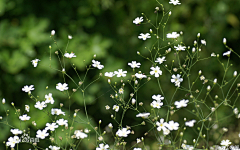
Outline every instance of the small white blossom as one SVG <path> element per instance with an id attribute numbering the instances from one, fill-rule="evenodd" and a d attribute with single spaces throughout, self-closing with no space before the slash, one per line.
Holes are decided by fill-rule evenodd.
<path id="1" fill-rule="evenodd" d="M 131 61 L 133 62 L 127 64 L 130 66 L 132 67 L 130 68 L 140 68 L 141 63 L 137 63 L 136 61 Z"/>
<path id="2" fill-rule="evenodd" d="M 11 130 L 12 134 L 16 135 L 24 133 L 20 130 L 18 129 L 11 129 L 10 132 Z"/>
<path id="3" fill-rule="evenodd" d="M 105 74 L 104 75 L 111 78 L 112 77 L 115 75 L 113 72 L 105 72 Z"/>
<path id="4" fill-rule="evenodd" d="M 8 138 L 8 142 L 7 140 L 6 145 L 12 147 L 10 148 L 14 148 L 16 146 L 14 145 L 20 142 L 20 140 L 18 136 L 15 136 L 13 137 Z"/>
<path id="5" fill-rule="evenodd" d="M 147 117 L 151 114 L 149 113 L 140 113 L 135 116 L 137 117 L 142 117 L 144 119 L 149 118 Z"/>
<path id="6" fill-rule="evenodd" d="M 237 75 L 237 71 L 234 71 L 233 76 L 236 77 Z"/>
<path id="7" fill-rule="evenodd" d="M 147 76 L 143 74 L 136 73 L 135 76 L 135 77 L 140 79 L 145 78 L 147 78 Z"/>
<path id="8" fill-rule="evenodd" d="M 82 139 L 86 138 L 87 136 L 88 138 L 88 135 L 79 130 L 75 130 L 74 133 L 75 134 L 77 139 L 81 138 Z"/>
<path id="9" fill-rule="evenodd" d="M 217 54 L 213 53 L 212 52 L 211 57 L 216 57 L 216 55 Z"/>
<path id="10" fill-rule="evenodd" d="M 176 108 L 186 107 L 188 102 L 190 101 L 188 100 L 182 99 L 184 100 L 178 101 L 180 102 L 176 101 L 175 101 L 174 105 L 176 105 Z"/>
<path id="11" fill-rule="evenodd" d="M 173 121 L 169 121 L 169 122 L 167 126 L 168 129 L 171 130 L 178 130 L 179 126 L 179 123 Z"/>
<path id="12" fill-rule="evenodd" d="M 155 77 L 159 77 L 159 75 L 162 75 L 162 70 L 161 72 L 160 67 L 156 66 L 157 67 L 153 67 L 149 68 L 153 71 L 150 71 L 150 74 L 153 75 L 153 73 Z"/>
<path id="13" fill-rule="evenodd" d="M 68 35 L 68 39 L 72 39 L 72 36 L 70 35 Z"/>
<path id="14" fill-rule="evenodd" d="M 193 127 L 195 122 L 196 122 L 196 120 L 192 120 L 184 123 L 186 124 L 184 125 L 191 127 Z"/>
<path id="15" fill-rule="evenodd" d="M 54 102 L 54 100 L 52 96 L 52 93 L 47 94 L 49 95 L 45 95 L 45 100 L 46 98 L 45 103 L 49 103 L 53 104 Z"/>
<path id="16" fill-rule="evenodd" d="M 118 105 L 114 105 L 113 107 L 113 111 L 114 109 L 117 113 L 119 110 L 119 106 Z"/>
<path id="17" fill-rule="evenodd" d="M 122 128 L 122 130 L 119 129 L 116 133 L 117 136 L 122 137 L 127 137 L 128 135 L 129 133 L 130 135 L 130 130 L 127 130 L 127 128 Z"/>
<path id="18" fill-rule="evenodd" d="M 229 57 L 231 53 L 231 51 L 226 51 L 228 52 L 223 53 L 223 56 L 228 56 Z"/>
<path id="19" fill-rule="evenodd" d="M 63 83 L 59 83 L 56 85 L 56 89 L 60 90 L 61 91 L 67 90 L 69 88 L 67 86 L 69 85 L 65 83 L 61 84 Z"/>
<path id="20" fill-rule="evenodd" d="M 223 44 L 226 44 L 227 41 L 226 38 L 223 38 Z"/>
<path id="21" fill-rule="evenodd" d="M 133 23 L 137 25 L 141 23 L 143 21 L 143 17 L 137 17 L 137 19 L 136 17 L 134 21 L 133 19 Z"/>
<path id="22" fill-rule="evenodd" d="M 167 38 L 173 38 L 174 39 L 180 36 L 181 35 L 176 32 L 171 32 L 173 33 L 168 33 L 167 36 Z"/>
<path id="23" fill-rule="evenodd" d="M 2 104 L 5 104 L 6 100 L 5 102 L 5 98 L 2 99 Z"/>
<path id="24" fill-rule="evenodd" d="M 54 115 L 59 115 L 63 114 L 65 117 L 65 111 L 64 113 L 61 109 L 53 108 L 51 110 L 51 114 Z"/>
<path id="25" fill-rule="evenodd" d="M 25 113 L 24 115 L 20 116 L 19 117 L 20 120 L 25 121 L 30 119 L 31 117 L 26 115 Z"/>
<path id="26" fill-rule="evenodd" d="M 159 123 L 157 120 L 156 125 L 158 126 L 157 129 L 159 131 L 168 129 L 166 128 L 168 125 L 168 123 L 163 121 L 165 120 L 163 118 L 159 120 L 161 121 Z"/>
<path id="27" fill-rule="evenodd" d="M 27 86 L 27 85 L 23 87 L 22 90 L 23 91 L 28 93 L 32 93 L 30 92 L 35 89 L 33 87 L 34 85 Z"/>
<path id="28" fill-rule="evenodd" d="M 59 126 L 55 124 L 57 123 L 53 123 L 49 124 L 51 123 L 46 123 L 46 127 L 45 130 L 49 130 L 54 131 L 56 127 L 57 129 L 58 127 Z"/>
<path id="29" fill-rule="evenodd" d="M 30 109 L 29 105 L 25 105 L 25 109 L 28 113 Z"/>
<path id="30" fill-rule="evenodd" d="M 37 109 L 41 110 L 46 107 L 48 106 L 46 104 L 43 100 L 42 102 L 38 101 L 39 102 L 36 102 L 35 106 L 34 104 L 35 108 L 39 108 Z"/>
<path id="31" fill-rule="evenodd" d="M 46 130 L 41 130 L 43 131 L 39 130 L 38 129 L 36 137 L 43 139 L 45 139 L 45 137 L 46 137 L 50 134 L 46 132 L 48 131 Z"/>
<path id="32" fill-rule="evenodd" d="M 220 145 L 224 146 L 228 146 L 227 147 L 231 144 L 230 140 L 222 140 L 220 144 Z"/>
<path id="33" fill-rule="evenodd" d="M 155 62 L 159 62 L 157 63 L 162 64 L 165 60 L 166 62 L 165 57 L 160 58 L 159 56 Z"/>
<path id="34" fill-rule="evenodd" d="M 105 145 L 102 143 L 98 145 L 100 146 L 95 149 L 97 150 L 108 150 L 109 146 L 108 144 Z"/>
<path id="35" fill-rule="evenodd" d="M 178 44 L 178 46 L 174 46 L 174 47 L 176 50 L 177 51 L 185 51 L 186 47 L 187 46 L 182 46 Z"/>
<path id="36" fill-rule="evenodd" d="M 41 61 L 39 59 L 35 59 L 31 61 L 34 67 L 37 67 L 38 63 L 38 61 Z"/>
<path id="37" fill-rule="evenodd" d="M 52 36 L 56 35 L 55 34 L 55 30 L 52 30 L 51 33 Z"/>
<path id="38" fill-rule="evenodd" d="M 101 65 L 99 61 L 92 60 L 92 64 L 93 62 L 92 66 L 98 68 L 99 69 L 103 69 L 104 67 L 105 66 Z"/>
<path id="39" fill-rule="evenodd" d="M 235 112 L 233 113 L 237 115 L 239 111 L 238 112 L 238 108 L 236 108 L 232 111 Z"/>
<path id="40" fill-rule="evenodd" d="M 114 72 L 117 76 L 118 77 L 125 77 L 127 72 L 128 71 L 123 71 L 122 69 L 118 69 L 118 71 L 114 71 Z"/>
<path id="41" fill-rule="evenodd" d="M 204 39 L 205 40 L 201 40 L 201 44 L 205 45 L 206 47 L 206 40 Z"/>
<path id="42" fill-rule="evenodd" d="M 57 125 L 64 126 L 62 125 L 68 126 L 67 121 L 68 123 L 68 120 L 60 119 L 55 122 L 59 124 Z"/>
<path id="43" fill-rule="evenodd" d="M 50 145 L 49 148 L 52 150 L 60 150 L 60 147 Z M 47 150 L 47 149 L 46 148 L 46 150 Z"/>
<path id="44" fill-rule="evenodd" d="M 77 56 L 72 52 L 70 53 L 65 53 L 64 56 L 68 58 L 72 58 Z"/>
<path id="45" fill-rule="evenodd" d="M 178 5 L 182 4 L 180 3 L 179 0 L 170 0 L 169 4 Z"/>
<path id="46" fill-rule="evenodd" d="M 176 84 L 174 85 L 180 87 L 180 84 L 183 80 L 183 78 L 181 78 L 181 75 L 177 74 L 177 77 L 176 75 L 172 75 L 172 77 L 171 82 Z"/>
<path id="47" fill-rule="evenodd" d="M 148 33 L 144 34 L 142 33 L 137 37 L 140 39 L 146 40 L 147 38 L 151 38 L 150 34 Z"/>

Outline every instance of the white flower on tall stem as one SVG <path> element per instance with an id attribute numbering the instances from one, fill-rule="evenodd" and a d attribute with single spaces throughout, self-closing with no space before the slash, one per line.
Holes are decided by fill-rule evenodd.
<path id="1" fill-rule="evenodd" d="M 168 129 L 166 128 L 168 125 L 168 123 L 163 121 L 165 120 L 163 118 L 159 120 L 161 121 L 159 123 L 157 120 L 156 125 L 158 126 L 157 129 L 159 131 Z"/>
<path id="2" fill-rule="evenodd" d="M 103 69 L 105 67 L 102 65 L 101 64 L 99 61 L 92 60 L 92 64 L 93 62 L 92 66 L 98 68 L 99 69 Z"/>
<path id="3" fill-rule="evenodd" d="M 146 40 L 147 38 L 151 38 L 150 34 L 148 33 L 144 34 L 142 33 L 137 37 L 140 39 Z"/>
<path id="4" fill-rule="evenodd" d="M 167 36 L 167 38 L 173 38 L 174 39 L 180 36 L 181 35 L 176 32 L 171 32 L 173 33 L 168 33 Z"/>
<path id="5" fill-rule="evenodd" d="M 98 145 L 100 146 L 95 149 L 97 150 L 108 150 L 109 146 L 108 144 L 105 145 L 102 143 Z"/>
<path id="6" fill-rule="evenodd" d="M 115 75 L 113 72 L 105 72 L 105 74 L 104 75 L 111 78 L 112 77 Z"/>
<path id="7" fill-rule="evenodd" d="M 182 4 L 180 3 L 179 0 L 170 0 L 169 4 L 178 5 Z"/>
<path id="8" fill-rule="evenodd" d="M 43 131 L 39 130 L 38 129 L 36 137 L 43 139 L 45 139 L 45 137 L 46 137 L 50 134 L 46 132 L 48 131 L 46 130 L 41 130 Z"/>
<path id="9" fill-rule="evenodd" d="M 222 140 L 220 144 L 220 145 L 228 147 L 231 143 L 230 140 Z"/>
<path id="10" fill-rule="evenodd" d="M 135 73 L 135 77 L 140 79 L 145 78 L 147 78 L 147 76 L 143 74 L 139 73 Z"/>
<path id="11" fill-rule="evenodd" d="M 23 91 L 28 93 L 32 93 L 30 92 L 35 89 L 33 87 L 34 85 L 27 86 L 29 85 L 27 85 L 23 87 L 22 90 Z"/>
<path id="12" fill-rule="evenodd" d="M 13 134 L 15 135 L 22 134 L 22 131 L 18 129 L 12 129 L 10 130 L 12 133 Z"/>
<path id="13" fill-rule="evenodd" d="M 184 123 L 186 124 L 184 125 L 191 127 L 193 127 L 195 122 L 196 122 L 196 120 L 192 120 Z"/>
<path id="14" fill-rule="evenodd" d="M 137 25 L 141 23 L 143 21 L 143 17 L 138 17 L 134 19 L 133 22 L 133 23 Z"/>
<path id="15" fill-rule="evenodd" d="M 122 130 L 119 129 L 116 133 L 117 136 L 122 137 L 127 137 L 128 135 L 129 133 L 130 135 L 130 130 L 129 130 L 126 128 L 122 128 Z"/>
<path id="16" fill-rule="evenodd" d="M 49 124 L 51 123 L 46 123 L 46 129 L 45 127 L 46 132 L 48 130 L 54 131 L 56 127 L 57 129 L 58 127 L 59 126 L 55 124 L 57 123 L 53 123 Z"/>
<path id="17" fill-rule="evenodd" d="M 52 93 L 47 94 L 49 95 L 45 95 L 45 100 L 46 98 L 45 103 L 49 103 L 53 104 L 54 102 L 54 100 L 52 96 Z"/>
<path id="18" fill-rule="evenodd" d="M 127 72 L 128 71 L 123 71 L 122 69 L 118 69 L 118 71 L 114 71 L 114 72 L 117 76 L 118 77 L 125 77 Z"/>
<path id="19" fill-rule="evenodd" d="M 38 63 L 40 60 L 39 59 L 35 59 L 31 61 L 34 67 L 37 67 Z"/>
<path id="20" fill-rule="evenodd" d="M 72 53 L 65 53 L 64 55 L 65 57 L 70 58 L 76 57 L 75 53 L 71 52 Z"/>
<path id="21" fill-rule="evenodd" d="M 190 101 L 188 100 L 182 99 L 184 100 L 178 101 L 180 102 L 176 101 L 175 101 L 174 105 L 176 105 L 176 108 L 186 107 L 188 102 Z"/>
<path id="22" fill-rule="evenodd" d="M 57 125 L 64 126 L 62 125 L 68 126 L 67 121 L 68 123 L 68 120 L 60 119 L 55 122 L 59 124 Z"/>
<path id="23" fill-rule="evenodd" d="M 67 86 L 69 85 L 65 83 L 61 84 L 63 83 L 59 83 L 56 85 L 56 89 L 60 90 L 61 91 L 67 90 L 69 88 Z"/>
<path id="24" fill-rule="evenodd" d="M 153 75 L 153 73 L 155 77 L 159 77 L 159 75 L 162 75 L 162 70 L 161 72 L 160 67 L 156 66 L 157 67 L 153 67 L 149 68 L 153 71 L 150 71 L 150 74 Z"/>
<path id="25" fill-rule="evenodd" d="M 166 62 L 165 57 L 165 56 L 161 58 L 159 56 L 155 62 L 159 62 L 157 63 L 162 64 L 165 60 Z"/>
<path id="26" fill-rule="evenodd" d="M 177 74 L 177 77 L 176 75 L 172 75 L 172 77 L 171 82 L 176 84 L 174 85 L 180 87 L 180 84 L 183 80 L 183 78 L 181 78 L 181 75 Z"/>
<path id="27" fill-rule="evenodd" d="M 46 107 L 48 106 L 46 104 L 43 100 L 42 102 L 38 101 L 39 102 L 36 102 L 35 106 L 34 104 L 35 108 L 39 108 L 37 109 L 41 110 Z"/>
<path id="28" fill-rule="evenodd" d="M 149 118 L 147 117 L 151 114 L 149 113 L 140 113 L 135 116 L 137 117 L 142 117 L 144 119 Z"/>
<path id="29" fill-rule="evenodd" d="M 75 130 L 74 133 L 77 139 L 81 138 L 82 139 L 86 138 L 88 135 L 79 130 Z"/>
<path id="30" fill-rule="evenodd" d="M 186 47 L 187 46 L 182 46 L 178 44 L 178 46 L 174 46 L 174 47 L 176 50 L 177 51 L 185 51 Z"/>
<path id="31" fill-rule="evenodd" d="M 29 105 L 25 105 L 25 109 L 28 113 L 30 109 Z"/>
<path id="32" fill-rule="evenodd" d="M 23 121 L 30 120 L 31 117 L 26 115 L 27 114 L 23 114 L 25 115 L 19 116 L 19 119 Z"/>
<path id="33" fill-rule="evenodd" d="M 169 122 L 167 126 L 168 129 L 171 130 L 178 130 L 179 126 L 179 123 L 173 121 L 169 121 Z"/>
<path id="34" fill-rule="evenodd" d="M 8 142 L 7 140 L 6 145 L 12 147 L 10 148 L 14 148 L 16 146 L 14 145 L 20 142 L 20 140 L 18 136 L 15 136 L 13 137 L 8 138 Z"/>
<path id="35" fill-rule="evenodd" d="M 131 61 L 133 62 L 127 64 L 130 66 L 132 67 L 130 68 L 140 68 L 141 63 L 137 63 L 136 61 Z"/>

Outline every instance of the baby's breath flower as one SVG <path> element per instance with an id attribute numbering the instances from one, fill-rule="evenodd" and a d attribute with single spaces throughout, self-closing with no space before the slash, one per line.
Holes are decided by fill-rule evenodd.
<path id="1" fill-rule="evenodd" d="M 227 41 L 226 38 L 223 38 L 223 44 L 226 44 Z"/>
<path id="2" fill-rule="evenodd" d="M 149 113 L 138 113 L 140 114 L 136 115 L 136 117 L 142 117 L 144 119 L 149 118 L 147 117 L 151 114 Z"/>
<path id="3" fill-rule="evenodd" d="M 6 100 L 5 102 L 5 98 L 2 99 L 2 104 L 5 104 Z"/>
<path id="4" fill-rule="evenodd" d="M 109 110 L 110 108 L 111 107 L 107 105 L 105 106 L 106 110 Z"/>
<path id="5" fill-rule="evenodd" d="M 226 51 L 228 52 L 223 53 L 223 56 L 228 56 L 229 57 L 231 53 L 231 51 Z"/>
<path id="6" fill-rule="evenodd" d="M 233 76 L 236 77 L 237 75 L 237 71 L 234 71 Z"/>
<path id="7" fill-rule="evenodd" d="M 113 111 L 114 109 L 117 113 L 119 110 L 119 106 L 118 105 L 114 105 L 113 107 Z"/>
<path id="8" fill-rule="evenodd" d="M 137 17 L 137 19 L 136 17 L 134 21 L 133 19 L 133 23 L 137 25 L 141 23 L 143 21 L 143 17 Z"/>
<path id="9" fill-rule="evenodd" d="M 179 0 L 170 0 L 169 4 L 178 5 L 182 4 L 180 3 Z"/>
<path id="10" fill-rule="evenodd" d="M 197 35 L 198 39 L 200 37 L 200 33 L 198 33 Z"/>
<path id="11" fill-rule="evenodd" d="M 137 37 L 140 39 L 146 40 L 147 38 L 151 38 L 150 34 L 148 33 L 144 34 L 142 33 Z"/>
<path id="12" fill-rule="evenodd" d="M 72 39 L 72 36 L 70 35 L 68 35 L 68 39 Z"/>
<path id="13" fill-rule="evenodd" d="M 206 47 L 206 40 L 204 39 L 205 40 L 201 40 L 201 44 L 205 45 Z"/>
<path id="14" fill-rule="evenodd" d="M 212 52 L 211 57 L 216 57 L 216 55 L 217 54 L 213 53 Z"/>
<path id="15" fill-rule="evenodd" d="M 55 30 L 52 30 L 51 32 L 51 36 L 54 36 L 55 34 Z"/>

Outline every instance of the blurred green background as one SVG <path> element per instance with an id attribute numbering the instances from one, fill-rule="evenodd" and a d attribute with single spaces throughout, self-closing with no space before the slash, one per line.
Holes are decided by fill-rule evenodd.
<path id="1" fill-rule="evenodd" d="M 16 107 L 23 111 L 26 104 L 30 105 L 31 109 L 29 115 L 34 116 L 40 130 L 43 128 L 47 120 L 46 115 L 40 111 L 31 112 L 34 108 L 34 102 L 21 90 L 23 86 L 33 84 L 35 88 L 33 94 L 43 100 L 45 94 L 52 93 L 55 100 L 54 108 L 59 108 L 59 103 L 63 103 L 66 107 L 65 111 L 68 112 L 68 106 L 71 105 L 71 113 L 76 109 L 80 109 L 80 114 L 84 119 L 84 113 L 83 100 L 80 92 L 75 93 L 69 102 L 67 95 L 55 90 L 55 85 L 60 82 L 63 82 L 62 74 L 52 68 L 61 70 L 58 59 L 54 53 L 57 49 L 50 37 L 51 30 L 56 30 L 55 38 L 60 49 L 64 51 L 68 41 L 67 36 L 72 35 L 67 51 L 76 53 L 77 57 L 70 60 L 66 59 L 66 72 L 78 82 L 76 74 L 70 65 L 74 63 L 80 76 L 84 77 L 86 65 L 90 65 L 94 54 L 98 55 L 95 59 L 99 61 L 106 67 L 99 72 L 105 72 L 114 71 L 121 68 L 131 73 L 131 68 L 126 64 L 134 60 L 142 63 L 141 71 L 149 75 L 149 69 L 151 64 L 136 54 L 137 50 L 147 57 L 151 55 L 144 47 L 150 47 L 156 39 L 149 39 L 145 41 L 140 40 L 136 37 L 141 33 L 149 32 L 149 28 L 154 29 L 149 24 L 137 26 L 132 23 L 133 19 L 142 16 L 141 13 L 145 13 L 149 19 L 155 21 L 155 7 L 160 7 L 155 0 L 73 0 L 69 1 L 65 0 L 43 0 L 39 1 L 25 0 L 0 0 L 0 99 L 5 98 L 6 102 L 5 107 L 10 110 L 9 123 L 15 127 L 35 129 L 30 122 L 34 120 L 34 117 L 30 121 L 20 125 L 19 121 L 10 103 L 14 102 Z M 240 0 L 181 0 L 182 5 L 175 6 L 168 4 L 169 0 L 160 1 L 164 6 L 166 11 L 171 10 L 172 14 L 166 27 L 165 33 L 178 32 L 183 31 L 183 36 L 182 41 L 188 46 L 192 46 L 198 32 L 202 33 L 200 39 L 206 39 L 207 45 L 202 48 L 201 56 L 205 57 L 209 57 L 212 52 L 218 53 L 223 63 L 227 63 L 227 57 L 222 57 L 222 53 L 227 50 L 222 43 L 223 37 L 227 38 L 227 45 L 237 52 L 239 51 L 240 33 L 239 35 L 240 5 Z M 93 124 L 102 119 L 101 127 L 104 129 L 106 125 L 112 121 L 109 114 L 105 109 L 105 105 L 113 106 L 114 103 L 110 97 L 114 92 L 107 83 L 107 78 L 103 77 L 87 89 L 86 93 L 87 109 Z M 222 75 L 223 70 L 215 58 L 198 64 L 191 75 L 196 76 L 201 69 L 206 78 L 212 79 L 217 78 Z M 154 94 L 161 94 L 155 82 L 150 82 L 140 90 L 138 96 L 147 106 L 152 102 L 151 97 Z M 175 86 L 170 82 L 171 76 L 166 70 L 162 69 L 164 74 L 160 80 L 164 84 L 163 89 L 169 93 L 174 92 Z M 11 136 L 10 127 L 0 124 L 0 128 L 1 132 L 0 137 L 0 149 L 4 149 L 2 142 L 7 140 Z M 235 64 L 228 71 L 227 77 L 231 78 L 233 71 L 238 69 L 239 58 L 233 55 L 231 55 L 231 63 Z M 141 119 L 135 117 L 136 113 L 131 113 L 125 117 L 125 125 L 132 124 L 132 122 L 141 123 Z M 140 130 L 136 127 L 135 134 L 125 140 L 132 141 L 139 137 L 143 136 L 148 129 Z M 98 77 L 99 70 L 90 70 L 86 79 L 87 84 Z M 85 141 L 80 147 L 84 149 L 93 149 L 94 145 L 90 142 Z M 231 133 L 239 132 L 237 119 L 231 121 L 233 131 Z M 37 68 L 32 67 L 31 60 L 37 58 L 41 60 Z M 159 141 L 153 141 L 154 137 L 150 134 L 148 140 L 146 136 L 146 141 L 151 141 L 149 145 L 157 145 Z M 76 124 L 75 129 L 83 129 L 85 124 Z M 73 83 L 67 78 L 70 89 L 75 88 Z M 231 114 L 231 110 L 223 109 L 222 114 L 226 113 Z M 4 110 L 1 104 L 0 109 L 1 116 L 4 116 Z M 166 64 L 170 64 L 173 57 L 167 58 Z M 132 92 L 130 88 L 126 86 L 125 93 Z M 50 56 L 49 45 L 52 45 L 51 56 L 51 62 L 49 59 Z M 179 120 L 183 121 L 183 119 L 176 115 L 175 120 Z M 192 134 L 187 134 L 186 139 L 191 139 Z M 184 98 L 185 93 L 181 93 L 177 96 Z M 191 115 L 186 114 L 187 118 L 193 119 Z M 22 144 L 25 149 L 31 148 Z M 129 99 L 129 94 L 125 94 L 126 98 Z M 161 8 L 158 16 L 161 17 Z M 165 53 L 165 49 L 163 49 L 161 54 Z M 220 123 L 220 127 L 226 125 Z M 50 88 L 46 90 L 46 85 Z M 33 131 L 32 136 L 36 135 Z M 161 45 L 167 44 L 167 41 Z"/>

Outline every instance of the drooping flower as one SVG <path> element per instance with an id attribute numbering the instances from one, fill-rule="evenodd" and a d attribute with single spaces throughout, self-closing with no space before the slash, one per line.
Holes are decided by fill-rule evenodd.
<path id="1" fill-rule="evenodd" d="M 169 4 L 178 5 L 182 4 L 180 3 L 179 0 L 170 0 Z"/>
<path id="2" fill-rule="evenodd" d="M 173 33 L 168 33 L 167 36 L 167 38 L 173 38 L 174 39 L 180 36 L 181 35 L 176 32 L 171 32 Z"/>
<path id="3" fill-rule="evenodd" d="M 25 105 L 25 109 L 28 113 L 30 109 L 30 106 L 29 105 Z"/>
<path id="4" fill-rule="evenodd" d="M 228 52 L 223 53 L 223 56 L 228 56 L 229 57 L 231 53 L 231 51 L 226 51 Z"/>
<path id="5" fill-rule="evenodd" d="M 131 61 L 133 62 L 127 64 L 130 66 L 132 67 L 130 68 L 140 68 L 141 63 L 137 63 L 136 61 Z"/>
<path id="6" fill-rule="evenodd" d="M 133 22 L 133 23 L 137 25 L 141 23 L 143 21 L 143 17 L 138 17 L 134 19 Z"/>
<path id="7" fill-rule="evenodd" d="M 22 90 L 23 91 L 28 93 L 32 93 L 30 92 L 35 89 L 33 87 L 34 85 L 27 86 L 29 85 L 27 85 L 23 87 Z"/>
<path id="8" fill-rule="evenodd" d="M 165 56 L 161 58 L 159 56 L 155 62 L 159 62 L 157 63 L 162 64 L 165 60 L 166 62 L 165 57 Z"/>
<path id="9" fill-rule="evenodd" d="M 116 133 L 117 136 L 122 137 L 127 137 L 128 135 L 129 133 L 130 135 L 130 130 L 129 130 L 126 128 L 122 128 L 122 130 L 119 129 Z"/>
<path id="10" fill-rule="evenodd" d="M 92 60 L 92 64 L 93 62 L 92 66 L 98 68 L 99 69 L 103 69 L 105 67 L 102 65 L 101 64 L 99 61 Z"/>
<path id="11" fill-rule="evenodd" d="M 150 71 L 150 74 L 153 75 L 154 73 L 155 77 L 159 77 L 159 75 L 162 75 L 162 70 L 161 72 L 160 67 L 156 66 L 157 67 L 153 67 L 149 68 L 153 71 Z"/>
<path id="12" fill-rule="evenodd" d="M 142 33 L 137 37 L 140 39 L 146 40 L 147 38 L 151 38 L 150 34 L 148 33 L 144 34 Z"/>
<path id="13" fill-rule="evenodd" d="M 37 67 L 38 63 L 38 61 L 41 61 L 39 59 L 35 59 L 31 61 L 34 67 Z"/>
<path id="14" fill-rule="evenodd" d="M 190 101 L 188 100 L 182 99 L 184 100 L 178 101 L 180 102 L 176 101 L 175 101 L 174 105 L 176 105 L 176 108 L 186 107 L 188 102 Z"/>
<path id="15" fill-rule="evenodd" d="M 140 113 L 135 116 L 137 117 L 142 117 L 144 119 L 149 118 L 147 117 L 151 114 L 149 113 Z"/>
<path id="16" fill-rule="evenodd" d="M 71 52 L 72 53 L 65 53 L 64 55 L 65 57 L 70 58 L 76 57 L 75 53 Z"/>
<path id="17" fill-rule="evenodd" d="M 67 86 L 69 85 L 65 83 L 61 84 L 63 83 L 59 83 L 56 85 L 56 89 L 60 90 L 61 91 L 67 90 L 69 88 Z"/>
<path id="18" fill-rule="evenodd" d="M 65 117 L 65 111 L 64 113 L 61 109 L 53 108 L 51 110 L 51 114 L 54 115 L 59 115 L 63 114 Z"/>
<path id="19" fill-rule="evenodd" d="M 125 77 L 127 72 L 128 71 L 123 71 L 122 69 L 118 69 L 118 71 L 114 71 L 114 72 L 117 76 L 118 77 Z"/>

